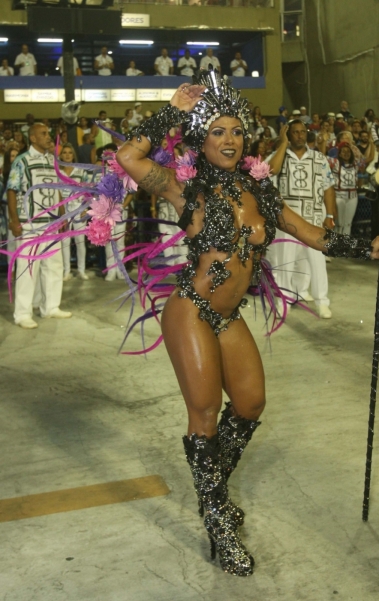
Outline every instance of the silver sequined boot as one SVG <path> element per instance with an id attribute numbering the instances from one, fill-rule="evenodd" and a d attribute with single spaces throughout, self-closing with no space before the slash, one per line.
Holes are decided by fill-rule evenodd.
<path id="1" fill-rule="evenodd" d="M 228 495 L 227 487 L 222 464 L 220 444 L 217 435 L 210 439 L 204 436 L 199 437 L 195 434 L 183 438 L 184 446 L 187 460 L 190 466 L 196 491 L 203 504 L 205 513 L 204 522 L 211 544 L 212 560 L 218 552 L 221 565 L 223 570 L 234 575 L 245 576 L 253 573 L 254 560 L 247 550 L 236 532 L 235 523 L 231 514 L 232 505 Z"/>
<path id="2" fill-rule="evenodd" d="M 218 424 L 218 433 L 221 449 L 223 470 L 226 483 L 235 468 L 254 432 L 261 422 L 251 420 L 241 417 L 235 416 L 232 410 L 232 406 L 229 401 L 221 414 L 222 416 Z M 236 505 L 234 505 L 234 518 L 236 525 L 241 526 L 244 521 L 244 511 Z"/>

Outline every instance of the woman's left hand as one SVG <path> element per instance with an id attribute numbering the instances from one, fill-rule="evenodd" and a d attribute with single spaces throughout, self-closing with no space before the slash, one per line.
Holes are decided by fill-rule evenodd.
<path id="1" fill-rule="evenodd" d="M 200 99 L 203 92 L 204 92 L 206 88 L 205 86 L 186 84 L 186 83 L 179 86 L 175 93 L 170 102 L 171 105 L 183 111 L 190 112 L 196 105 Z"/>
<path id="2" fill-rule="evenodd" d="M 372 241 L 371 245 L 373 249 L 373 250 L 371 253 L 371 258 L 374 259 L 379 259 L 379 236 L 378 236 Z"/>

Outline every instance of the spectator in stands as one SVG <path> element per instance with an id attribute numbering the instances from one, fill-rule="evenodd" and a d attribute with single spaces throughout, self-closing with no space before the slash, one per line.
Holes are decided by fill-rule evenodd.
<path id="1" fill-rule="evenodd" d="M 287 117 L 288 113 L 287 109 L 285 106 L 281 106 L 278 110 L 279 110 L 279 115 L 276 119 L 277 131 L 279 132 L 282 125 L 286 125 L 288 121 Z"/>
<path id="2" fill-rule="evenodd" d="M 197 67 L 196 62 L 193 57 L 190 56 L 190 51 L 186 48 L 184 56 L 179 59 L 177 66 L 178 74 L 182 76 L 192 77 L 194 74 Z"/>
<path id="3" fill-rule="evenodd" d="M 91 158 L 91 154 L 93 147 L 94 149 L 94 144 L 93 137 L 91 133 L 87 133 L 83 135 L 82 142 L 83 142 L 78 148 L 78 159 L 79 163 L 84 163 L 89 164 L 92 162 Z"/>
<path id="4" fill-rule="evenodd" d="M 256 157 L 261 156 L 262 160 L 268 155 L 266 145 L 264 140 L 260 139 L 259 140 L 255 140 L 251 145 L 250 152 L 249 154 L 254 157 Z"/>
<path id="5" fill-rule="evenodd" d="M 247 64 L 242 58 L 241 52 L 237 51 L 235 54 L 235 58 L 231 61 L 230 66 L 232 73 L 233 76 L 242 77 L 246 76 L 247 66 Z"/>
<path id="6" fill-rule="evenodd" d="M 37 63 L 33 54 L 29 53 L 29 49 L 27 45 L 23 44 L 21 48 L 21 53 L 17 56 L 15 61 L 14 66 L 19 68 L 19 76 L 29 76 L 36 75 L 37 71 Z"/>
<path id="7" fill-rule="evenodd" d="M 362 130 L 362 127 L 359 119 L 354 119 L 352 125 L 352 133 L 354 140 L 354 141 L 357 145 L 360 139 L 360 134 Z"/>
<path id="8" fill-rule="evenodd" d="M 101 47 L 101 54 L 96 57 L 94 64 L 94 69 L 98 71 L 98 75 L 105 76 L 110 76 L 114 68 L 114 64 L 113 60 L 109 54 L 106 46 Z"/>
<path id="9" fill-rule="evenodd" d="M 134 127 L 140 125 L 140 124 L 143 120 L 142 109 L 142 103 L 137 101 L 134 105 L 133 115 L 132 116 L 132 121 L 131 119 L 130 124 Z"/>
<path id="10" fill-rule="evenodd" d="M 221 66 L 219 61 L 217 57 L 213 55 L 213 49 L 211 48 L 207 48 L 206 52 L 206 56 L 201 59 L 200 64 L 200 69 L 203 69 L 208 70 L 210 64 L 212 65 L 215 70 L 216 67 L 221 75 Z"/>
<path id="11" fill-rule="evenodd" d="M 372 139 L 375 145 L 378 146 L 379 146 L 379 118 L 375 117 L 374 116 L 374 121 L 371 128 L 371 133 Z"/>
<path id="12" fill-rule="evenodd" d="M 308 129 L 311 131 L 319 131 L 320 129 L 321 124 L 320 117 L 318 113 L 313 113 L 311 122 L 308 126 Z"/>
<path id="13" fill-rule="evenodd" d="M 95 151 L 99 148 L 101 148 L 109 144 L 113 143 L 112 135 L 99 127 L 94 123 L 92 127 L 91 132 L 94 142 L 94 147 Z M 99 111 L 98 119 L 103 125 L 109 129 L 112 122 L 111 120 L 107 118 L 107 113 L 103 110 Z"/>
<path id="14" fill-rule="evenodd" d="M 74 56 L 73 59 L 73 72 L 75 76 L 77 75 L 81 75 L 81 71 L 77 60 Z M 57 65 L 57 69 L 59 69 L 60 73 L 63 77 L 64 73 L 64 70 L 63 57 L 62 55 L 58 60 Z"/>
<path id="15" fill-rule="evenodd" d="M 120 124 L 121 133 L 125 134 L 129 132 L 132 128 L 136 126 L 134 121 L 133 118 L 133 109 L 130 109 L 130 108 L 125 110 L 125 115 Z"/>
<path id="16" fill-rule="evenodd" d="M 367 163 L 371 162 L 370 160 L 373 155 L 375 155 L 375 146 L 373 142 L 370 138 L 370 134 L 367 131 L 361 130 L 358 141 L 356 145 L 358 149 L 361 153 Z"/>
<path id="17" fill-rule="evenodd" d="M 35 120 L 34 115 L 30 113 L 27 113 L 25 119 L 26 119 L 26 123 L 25 124 L 21 126 L 20 130 L 24 135 L 26 137 L 28 144 L 29 142 L 29 131 L 30 127 L 34 124 Z"/>
<path id="18" fill-rule="evenodd" d="M 14 132 L 14 141 L 17 142 L 18 146 L 18 153 L 21 154 L 27 151 L 28 147 L 25 136 L 24 135 L 21 131 L 18 131 Z"/>
<path id="19" fill-rule="evenodd" d="M 6 126 L 3 132 L 3 141 L 5 146 L 5 150 L 8 150 L 10 143 L 14 141 L 13 135 L 13 131 L 11 127 L 10 126 Z"/>
<path id="20" fill-rule="evenodd" d="M 255 139 L 258 139 L 261 134 L 268 128 L 270 131 L 270 136 L 273 140 L 276 138 L 276 134 L 275 129 L 268 125 L 268 121 L 266 117 L 261 117 L 260 121 L 261 125 L 256 129 L 255 134 Z"/>
<path id="21" fill-rule="evenodd" d="M 340 104 L 340 113 L 342 113 L 344 120 L 347 121 L 353 118 L 353 116 L 349 109 L 348 103 L 346 100 L 342 100 Z"/>
<path id="22" fill-rule="evenodd" d="M 13 76 L 14 74 L 14 70 L 13 68 L 9 66 L 8 61 L 7 59 L 3 59 L 1 64 L 0 71 L 0 76 Z"/>
<path id="23" fill-rule="evenodd" d="M 336 135 L 342 131 L 346 130 L 347 125 L 342 113 L 337 113 L 336 117 L 333 124 L 333 128 Z"/>
<path id="24" fill-rule="evenodd" d="M 174 71 L 174 64 L 172 60 L 168 55 L 168 52 L 166 48 L 162 48 L 160 56 L 155 59 L 154 67 L 156 75 L 163 76 L 173 75 Z"/>
<path id="25" fill-rule="evenodd" d="M 3 186 L 3 198 L 2 200 L 6 203 L 7 201 L 6 190 L 10 172 L 13 163 L 19 153 L 17 149 L 13 148 L 8 150 L 4 153 L 4 159 L 2 172 Z M 14 236 L 11 230 L 7 226 L 6 237 L 7 242 L 6 249 L 9 252 L 14 252 L 16 249 L 16 245 Z M 9 220 L 8 217 L 8 209 L 7 204 L 5 206 L 5 215 L 7 224 Z M 12 275 L 12 279 L 15 269 L 15 264 L 13 264 Z M 11 258 L 9 255 L 7 258 L 9 264 Z"/>
<path id="26" fill-rule="evenodd" d="M 313 131 L 307 131 L 307 145 L 309 149 L 313 150 L 317 150 L 316 145 L 316 133 Z"/>
<path id="27" fill-rule="evenodd" d="M 300 109 L 300 118 L 306 126 L 307 126 L 312 123 L 312 120 L 308 114 L 307 116 L 307 110 L 305 106 L 301 106 Z"/>
<path id="28" fill-rule="evenodd" d="M 126 76 L 143 76 L 144 74 L 143 72 L 136 68 L 136 64 L 134 60 L 131 60 L 129 64 L 129 66 L 126 70 Z"/>
<path id="29" fill-rule="evenodd" d="M 374 109 L 368 109 L 365 111 L 364 118 L 367 124 L 368 131 L 371 129 L 373 122 L 374 124 L 375 114 L 373 110 Z"/>

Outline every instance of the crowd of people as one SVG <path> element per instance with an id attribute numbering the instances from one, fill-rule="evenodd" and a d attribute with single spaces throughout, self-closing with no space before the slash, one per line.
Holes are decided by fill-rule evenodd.
<path id="1" fill-rule="evenodd" d="M 277 119 L 263 116 L 259 107 L 249 103 L 248 129 L 250 136 L 249 156 L 260 157 L 271 164 L 274 181 L 288 205 L 312 223 L 321 225 L 327 213 L 330 226 L 335 226 L 337 232 L 349 235 L 357 207 L 359 188 L 376 190 L 373 178 L 378 166 L 379 120 L 372 109 L 368 109 L 362 117 L 353 117 L 346 101 L 341 101 L 340 112 L 308 115 L 304 105 L 289 115 L 286 107 L 280 106 Z M 0 121 L 0 193 L 3 200 L 1 218 L 1 239 L 9 241 L 9 249 L 16 248 L 13 238 L 19 236 L 14 224 L 15 220 L 24 229 L 16 209 L 12 220 L 8 212 L 9 198 L 13 191 L 21 198 L 28 188 L 49 171 L 49 181 L 56 181 L 54 166 L 54 153 L 65 165 L 62 171 L 77 181 L 91 181 L 92 173 L 79 165 L 100 163 L 104 149 L 116 151 L 121 142 L 116 133 L 126 134 L 152 117 L 154 113 L 148 110 L 144 111 L 141 103 L 137 102 L 126 109 L 124 118 L 117 120 L 109 118 L 106 111 L 100 111 L 95 119 L 80 118 L 73 132 L 69 134 L 66 123 L 61 119 L 54 122 L 44 119 L 37 123 L 33 115 L 28 113 L 23 124 Z M 324 256 L 317 252 L 307 251 L 295 244 L 279 244 L 271 246 L 271 262 L 279 267 L 275 274 L 279 285 L 292 292 L 293 303 L 300 298 L 307 301 L 315 300 L 320 316 L 324 318 L 331 318 L 330 304 L 327 292 L 327 276 Z M 132 240 L 142 241 L 152 235 L 148 222 L 138 222 L 133 226 L 133 217 L 159 217 L 165 220 L 176 221 L 175 210 L 163 199 L 139 189 L 133 194 L 129 194 L 123 204 L 123 223 L 117 225 L 116 237 L 119 250 L 123 249 L 125 234 Z M 60 286 L 55 285 L 55 290 L 61 290 L 63 283 L 73 278 L 72 265 L 76 263 L 76 279 L 86 280 L 86 246 L 89 242 L 79 233 L 63 245 L 62 263 L 46 277 L 56 277 L 56 273 L 61 271 Z M 154 150 L 162 164 L 173 164 L 186 150 L 179 128 L 173 127 L 163 139 L 159 148 Z M 105 273 L 105 280 L 109 282 L 123 276 L 117 269 L 110 269 L 114 261 L 111 244 L 103 252 L 97 249 L 95 262 Z M 25 327 L 36 327 L 30 307 L 38 304 L 34 297 L 39 287 L 28 292 L 28 311 L 16 308 L 15 322 Z M 183 261 L 187 250 L 182 244 L 164 251 L 173 263 Z M 167 238 L 179 231 L 174 226 L 160 226 L 160 230 Z M 308 261 L 309 269 L 280 269 L 280 265 L 290 264 L 299 265 L 303 266 Z M 59 315 L 60 292 L 53 302 L 54 312 Z M 338 210 L 338 215 L 328 199 L 333 191 Z M 48 192 L 48 203 L 53 205 L 55 196 Z M 41 197 L 36 203 L 45 206 L 47 198 Z M 41 313 L 46 315 L 51 308 L 43 307 Z M 78 222 L 75 227 L 78 231 L 85 226 Z M 37 141 L 43 131 L 43 144 Z M 63 190 L 62 195 L 69 195 L 69 190 Z M 284 311 L 291 309 L 290 301 Z M 304 274 L 301 282 L 300 271 Z"/>
<path id="2" fill-rule="evenodd" d="M 221 73 L 221 67 L 219 59 L 214 55 L 213 48 L 209 47 L 200 61 L 191 55 L 189 49 L 186 49 L 184 55 L 177 62 L 176 68 L 173 60 L 169 55 L 167 48 L 162 48 L 160 55 L 156 57 L 151 69 L 152 74 L 159 76 L 169 76 L 178 75 L 192 77 L 198 68 L 206 69 L 210 63 Z M 27 44 L 23 44 L 20 52 L 16 57 L 12 67 L 8 58 L 1 59 L 0 76 L 30 76 L 37 75 L 37 61 L 34 55 L 30 52 Z M 109 76 L 115 73 L 115 66 L 111 51 L 103 45 L 99 55 L 95 57 L 92 71 L 100 76 Z M 243 77 L 249 75 L 247 62 L 242 58 L 241 51 L 236 51 L 230 63 L 229 75 L 236 77 Z M 144 72 L 137 68 L 136 61 L 128 58 L 128 65 L 125 71 L 125 76 L 145 76 Z M 73 75 L 81 75 L 82 71 L 77 58 L 73 56 Z M 63 77 L 64 67 L 63 55 L 58 60 L 56 68 Z"/>

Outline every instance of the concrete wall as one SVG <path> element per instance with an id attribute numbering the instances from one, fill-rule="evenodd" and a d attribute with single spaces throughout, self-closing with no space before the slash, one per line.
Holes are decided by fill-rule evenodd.
<path id="1" fill-rule="evenodd" d="M 355 0 L 346 0 L 342 2 L 327 0 L 306 0 L 305 5 L 305 15 L 306 45 L 310 76 L 310 88 L 313 110 L 322 112 L 339 109 L 341 99 L 347 100 L 353 114 L 361 116 L 367 108 L 372 108 L 379 113 L 379 49 L 378 44 L 379 4 L 378 0 L 366 0 L 362 3 Z"/>
<path id="2" fill-rule="evenodd" d="M 149 13 L 151 18 L 151 28 L 167 28 L 169 36 L 169 29 L 195 29 L 204 28 L 206 33 L 206 28 L 215 29 L 247 30 L 257 29 L 268 30 L 265 37 L 266 81 L 266 89 L 260 90 L 246 91 L 245 96 L 256 105 L 260 106 L 263 113 L 276 116 L 278 107 L 283 103 L 281 59 L 281 44 L 279 10 L 279 0 L 275 0 L 275 8 L 240 8 L 205 6 L 169 6 L 137 3 L 124 5 L 124 12 L 133 13 Z M 26 23 L 26 11 L 11 11 L 11 0 L 0 0 L 1 6 L 0 18 L 2 23 Z M 24 105 L 12 105 L 3 103 L 3 95 L 0 93 L 0 113 L 3 119 L 23 119 L 26 111 Z M 31 108 L 36 117 L 56 118 L 60 111 L 60 104 L 33 104 Z M 104 108 L 115 117 L 121 117 L 124 113 L 125 107 L 121 104 L 110 104 Z M 94 103 L 84 109 L 89 114 L 97 114 L 102 105 Z M 155 102 L 154 109 L 159 108 L 160 104 Z"/>

